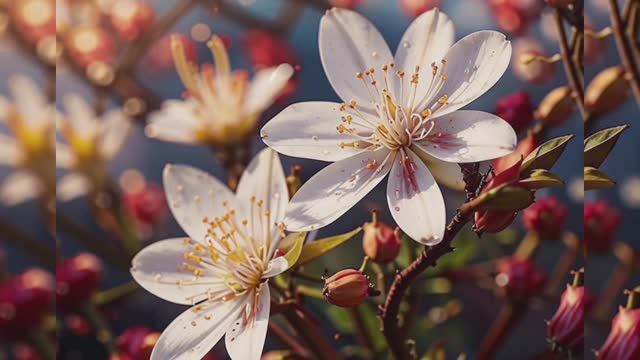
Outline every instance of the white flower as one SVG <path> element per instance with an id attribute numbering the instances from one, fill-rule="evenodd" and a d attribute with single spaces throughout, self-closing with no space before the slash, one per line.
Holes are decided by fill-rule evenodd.
<path id="1" fill-rule="evenodd" d="M 231 145 L 246 142 L 247 138 L 254 130 L 261 113 L 272 104 L 293 73 L 292 67 L 286 64 L 258 71 L 250 82 L 247 71 L 231 72 L 229 58 L 223 41 L 215 35 L 208 43 L 215 61 L 215 68 L 210 65 L 204 65 L 199 73 L 197 66 L 187 60 L 182 42 L 178 39 L 172 38 L 171 44 L 174 62 L 186 89 L 187 100 L 169 100 L 163 103 L 162 109 L 152 114 L 150 118 L 150 123 L 146 128 L 146 134 L 150 137 L 173 142 L 192 144 L 203 144 L 219 146 Z"/>
<path id="2" fill-rule="evenodd" d="M 283 232 L 281 224 L 288 199 L 285 176 L 277 153 L 267 148 L 257 155 L 242 176 L 235 195 L 224 185 L 206 173 L 191 167 L 179 165 L 167 165 L 164 172 L 164 185 L 172 213 L 189 237 L 164 240 L 144 248 L 133 260 L 132 275 L 139 284 L 152 293 L 168 301 L 193 306 L 175 319 L 163 332 L 152 353 L 151 360 L 182 359 L 201 359 L 226 333 L 226 347 L 232 359 L 259 359 L 264 345 L 270 310 L 270 297 L 268 279 L 286 270 L 289 266 L 284 257 L 275 255 Z"/>
<path id="3" fill-rule="evenodd" d="M 446 174 L 459 173 L 456 163 L 476 162 L 496 158 L 512 152 L 516 143 L 515 133 L 507 122 L 489 113 L 457 110 L 473 101 L 493 86 L 506 70 L 510 60 L 511 46 L 503 34 L 492 31 L 481 31 L 468 35 L 453 45 L 454 29 L 450 19 L 436 9 L 419 16 L 405 32 L 394 57 L 380 34 L 371 23 L 355 12 L 342 9 L 331 9 L 322 17 L 319 33 L 320 53 L 325 72 L 334 89 L 346 103 L 308 102 L 291 105 L 265 125 L 261 132 L 265 144 L 286 155 L 334 162 L 314 176 L 295 194 L 288 207 L 285 223 L 289 231 L 303 231 L 316 229 L 331 223 L 352 207 L 390 173 L 387 189 L 387 199 L 394 219 L 404 232 L 421 243 L 431 245 L 441 242 L 445 227 L 445 207 L 442 195 L 431 173 L 449 183 L 457 182 Z M 426 158 L 429 169 L 418 155 Z"/>
<path id="4" fill-rule="evenodd" d="M 57 186 L 57 198 L 64 202 L 85 194 L 93 189 L 100 188 L 107 179 L 106 172 L 106 163 L 116 155 L 126 141 L 131 131 L 131 122 L 124 114 L 120 108 L 111 109 L 99 118 L 92 107 L 79 95 L 67 94 L 63 99 L 66 112 L 66 116 L 58 115 L 57 126 L 67 143 L 56 143 L 56 163 L 59 168 L 72 170 L 60 179 Z"/>
<path id="5" fill-rule="evenodd" d="M 55 195 L 55 166 L 54 127 L 55 109 L 33 81 L 23 76 L 16 76 L 9 79 L 8 83 L 13 102 L 0 95 L 0 122 L 4 123 L 12 133 L 13 137 L 0 133 L 0 165 L 16 168 L 0 185 L 0 202 L 11 206 L 34 198 L 43 194 Z"/>

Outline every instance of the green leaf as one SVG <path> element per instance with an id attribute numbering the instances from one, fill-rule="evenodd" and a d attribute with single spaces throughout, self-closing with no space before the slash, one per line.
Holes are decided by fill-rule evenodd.
<path id="1" fill-rule="evenodd" d="M 505 211 L 515 211 L 523 209 L 532 204 L 534 200 L 534 194 L 531 190 L 516 186 L 509 186 L 507 185 L 491 190 L 483 195 L 485 197 L 478 209 L 486 210 Z"/>
<path id="2" fill-rule="evenodd" d="M 301 232 L 297 233 L 292 233 L 288 235 L 282 240 L 282 244 L 280 250 L 286 252 L 284 256 L 288 263 L 289 267 L 292 267 L 299 259 L 301 255 L 304 243 L 306 236 L 307 232 Z"/>
<path id="3" fill-rule="evenodd" d="M 575 135 L 566 135 L 549 140 L 541 145 L 528 155 L 523 162 L 521 168 L 521 174 L 526 176 L 536 169 L 544 169 L 549 170 L 557 161 L 564 151 L 568 143 Z"/>
<path id="4" fill-rule="evenodd" d="M 589 190 L 606 188 L 610 188 L 616 185 L 615 181 L 606 174 L 598 169 L 593 167 L 584 167 L 584 189 L 585 191 Z"/>
<path id="5" fill-rule="evenodd" d="M 363 228 L 359 227 L 350 232 L 314 241 L 304 245 L 296 265 L 300 266 L 310 262 L 315 259 L 329 252 L 338 246 L 344 243 L 352 238 L 360 232 Z"/>
<path id="6" fill-rule="evenodd" d="M 584 165 L 589 167 L 598 168 L 605 160 L 614 147 L 623 131 L 627 129 L 629 126 L 625 124 L 620 126 L 604 129 L 593 134 L 584 140 Z"/>
<path id="7" fill-rule="evenodd" d="M 519 185 L 526 187 L 526 188 L 534 190 L 542 188 L 557 187 L 562 186 L 564 183 L 562 179 L 556 175 L 547 170 L 543 169 L 537 169 L 532 171 L 528 178 L 523 179 L 519 181 Z"/>

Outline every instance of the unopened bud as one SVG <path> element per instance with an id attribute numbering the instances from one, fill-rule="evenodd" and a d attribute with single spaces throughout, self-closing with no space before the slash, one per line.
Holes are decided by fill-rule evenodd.
<path id="1" fill-rule="evenodd" d="M 640 358 L 640 309 L 628 309 L 621 306 L 617 315 L 613 318 L 611 330 L 604 344 L 597 352 L 597 360 L 636 359 Z"/>
<path id="2" fill-rule="evenodd" d="M 515 164 L 523 158 L 525 158 L 534 150 L 539 146 L 539 144 L 534 134 L 529 134 L 528 136 L 519 141 L 515 150 L 511 153 L 507 155 L 497 159 L 493 161 L 492 165 L 495 172 L 498 173 L 502 172 Z"/>
<path id="3" fill-rule="evenodd" d="M 132 327 L 126 330 L 118 337 L 116 342 L 119 352 L 126 355 L 132 360 L 144 360 L 149 359 L 152 351 L 160 335 L 160 333 L 143 326 L 135 326 L 137 327 Z"/>
<path id="4" fill-rule="evenodd" d="M 559 238 L 568 215 L 568 210 L 556 197 L 549 197 L 540 199 L 523 211 L 523 220 L 525 225 L 529 230 L 537 233 L 545 239 L 554 239 Z"/>
<path id="5" fill-rule="evenodd" d="M 570 117 L 576 107 L 572 95 L 572 90 L 567 86 L 562 86 L 553 90 L 545 96 L 536 110 L 535 115 L 546 127 L 554 127 L 560 125 Z"/>
<path id="6" fill-rule="evenodd" d="M 480 233 L 484 232 L 495 233 L 502 231 L 512 223 L 518 212 L 511 210 L 480 210 L 475 213 L 474 222 L 475 226 L 474 230 Z M 491 177 L 486 185 L 481 192 L 480 196 L 486 193 L 494 190 L 504 185 L 513 184 L 519 180 L 520 168 L 523 159 L 519 159 L 515 164 Z"/>
<path id="7" fill-rule="evenodd" d="M 379 263 L 387 263 L 394 260 L 399 254 L 401 246 L 401 236 L 399 228 L 394 229 L 388 225 L 378 220 L 378 216 L 377 211 L 373 210 L 372 221 L 363 225 L 363 249 L 366 256 L 372 260 Z"/>
<path id="8" fill-rule="evenodd" d="M 362 304 L 370 295 L 372 286 L 367 276 L 358 270 L 352 269 L 345 269 L 326 279 L 323 291 L 323 295 L 328 302 L 334 305 L 342 307 L 353 307 Z"/>
<path id="9" fill-rule="evenodd" d="M 102 283 L 104 273 L 102 261 L 91 253 L 82 253 L 74 257 L 59 263 L 56 267 L 56 305 L 65 309 L 69 309 L 87 302 L 90 298 L 100 287 Z"/>
<path id="10" fill-rule="evenodd" d="M 602 253 L 609 251 L 612 247 L 615 240 L 616 232 L 621 220 L 621 215 L 616 209 L 611 207 L 606 201 L 602 201 L 589 202 L 584 205 L 584 239 L 587 250 Z"/>
<path id="11" fill-rule="evenodd" d="M 546 276 L 534 262 L 528 259 L 522 259 L 514 257 L 507 257 L 499 260 L 497 264 L 497 269 L 498 273 L 495 278 L 496 285 L 503 289 L 506 296 L 514 301 L 525 301 L 536 295 L 540 294 L 546 281 Z"/>
<path id="12" fill-rule="evenodd" d="M 623 67 L 619 66 L 613 66 L 602 71 L 594 77 L 588 86 L 585 92 L 585 106 L 594 114 L 600 115 L 616 109 L 626 101 L 629 93 L 629 86 L 625 78 L 625 71 Z"/>
<path id="13" fill-rule="evenodd" d="M 534 110 L 528 93 L 523 91 L 519 91 L 498 100 L 496 107 L 496 115 L 507 121 L 512 126 L 516 132 L 522 131 L 530 125 L 533 120 L 533 112 Z"/>
<path id="14" fill-rule="evenodd" d="M 548 323 L 548 337 L 554 351 L 568 352 L 582 349 L 584 340 L 584 322 L 585 314 L 592 301 L 592 297 L 586 292 L 586 288 L 582 285 L 578 286 L 568 284 L 565 290 L 561 296 L 560 304 L 556 312 L 552 318 Z"/>

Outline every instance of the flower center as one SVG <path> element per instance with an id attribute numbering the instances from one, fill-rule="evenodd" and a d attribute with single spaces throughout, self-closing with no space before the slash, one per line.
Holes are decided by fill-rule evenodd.
<path id="1" fill-rule="evenodd" d="M 423 140 L 429 136 L 435 124 L 431 118 L 432 114 L 439 110 L 448 103 L 448 95 L 442 95 L 429 106 L 428 102 L 440 92 L 447 79 L 445 72 L 447 62 L 442 59 L 440 67 L 436 63 L 432 64 L 431 78 L 425 94 L 418 94 L 418 86 L 421 80 L 420 66 L 416 66 L 415 70 L 410 78 L 408 86 L 409 90 L 405 92 L 405 72 L 399 69 L 395 73 L 396 78 L 392 78 L 391 72 L 394 67 L 394 63 L 386 64 L 381 67 L 382 77 L 382 83 L 379 82 L 374 67 L 355 74 L 356 79 L 362 82 L 369 95 L 369 101 L 374 112 L 360 108 L 355 100 L 340 105 L 341 117 L 341 122 L 336 128 L 338 133 L 350 136 L 354 141 L 342 142 L 341 147 L 363 148 L 372 151 L 382 147 L 392 150 L 408 147 L 414 142 Z M 390 85 L 392 80 L 398 82 L 399 94 L 395 94 Z"/>

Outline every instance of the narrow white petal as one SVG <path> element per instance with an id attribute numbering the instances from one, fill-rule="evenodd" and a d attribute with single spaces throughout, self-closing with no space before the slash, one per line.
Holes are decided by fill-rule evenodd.
<path id="1" fill-rule="evenodd" d="M 130 119 L 119 109 L 114 109 L 105 114 L 102 120 L 103 121 L 102 126 L 101 152 L 106 159 L 112 158 L 122 147 L 127 140 L 132 130 L 132 125 Z"/>
<path id="2" fill-rule="evenodd" d="M 349 10 L 337 8 L 332 8 L 322 17 L 319 30 L 319 47 L 321 60 L 326 75 L 336 93 L 346 102 L 356 99 L 360 107 L 372 109 L 370 102 L 370 95 L 362 81 L 355 78 L 356 72 L 363 72 L 372 67 L 378 72 L 381 72 L 381 65 L 393 62 L 393 57 L 384 39 L 372 23 L 356 12 Z"/>
<path id="3" fill-rule="evenodd" d="M 23 119 L 29 126 L 40 127 L 53 120 L 51 116 L 52 107 L 49 104 L 45 96 L 36 83 L 32 80 L 22 75 L 17 75 L 9 78 L 9 85 L 15 105 L 17 109 L 18 113 L 22 115 Z"/>
<path id="4" fill-rule="evenodd" d="M 193 308 L 187 310 L 177 317 L 163 332 L 156 344 L 151 355 L 151 360 L 199 360 L 212 349 L 239 316 L 245 305 L 246 298 L 242 297 L 223 303 L 202 303 L 200 311 Z"/>
<path id="5" fill-rule="evenodd" d="M 459 163 L 478 162 L 498 158 L 513 152 L 517 143 L 517 137 L 511 125 L 496 115 L 480 111 L 470 111 L 462 110 L 434 119 L 435 125 L 429 136 L 415 145 L 429 154 L 443 161 Z"/>
<path id="6" fill-rule="evenodd" d="M 424 13 L 414 20 L 407 29 L 402 37 L 395 54 L 395 65 L 396 69 L 402 70 L 411 75 L 415 70 L 416 66 L 419 66 L 423 75 L 421 80 L 417 85 L 417 94 L 426 95 L 429 84 L 428 78 L 430 77 L 431 65 L 433 62 L 440 66 L 440 62 L 454 42 L 455 38 L 455 32 L 453 23 L 446 14 L 441 12 L 437 8 Z M 404 94 L 409 94 L 409 89 L 411 85 L 409 81 L 404 81 Z M 405 106 L 408 106 L 409 97 L 405 96 Z M 399 84 L 398 80 L 395 84 Z"/>
<path id="7" fill-rule="evenodd" d="M 207 299 L 207 290 L 219 286 L 216 277 L 206 276 L 196 278 L 193 273 L 182 269 L 182 265 L 185 261 L 183 253 L 191 251 L 192 247 L 185 244 L 183 238 L 173 238 L 156 242 L 142 249 L 132 260 L 131 275 L 138 284 L 151 293 L 163 299 L 177 304 L 192 305 L 203 300 Z"/>
<path id="8" fill-rule="evenodd" d="M 145 128 L 145 134 L 150 137 L 172 142 L 191 144 L 195 143 L 197 140 L 195 136 L 200 123 L 194 112 L 196 104 L 190 100 L 184 101 L 174 100 L 170 100 L 163 103 L 161 110 L 152 113 L 149 118 L 149 123 Z"/>
<path id="9" fill-rule="evenodd" d="M 204 242 L 208 224 L 203 222 L 204 217 L 210 220 L 222 216 L 231 210 L 237 210 L 237 217 L 242 218 L 244 214 L 233 193 L 221 182 L 204 171 L 185 165 L 167 165 L 164 170 L 163 177 L 164 188 L 171 211 L 183 230 L 195 241 Z"/>
<path id="10" fill-rule="evenodd" d="M 439 243 L 442 239 L 444 234 L 446 217 L 444 200 L 439 188 L 429 170 L 416 154 L 406 148 L 407 157 L 403 158 L 400 154 L 396 157 L 387 186 L 387 198 L 391 213 L 398 226 L 411 238 L 424 245 L 433 245 Z"/>
<path id="11" fill-rule="evenodd" d="M 511 57 L 511 44 L 502 33 L 494 31 L 478 31 L 463 38 L 453 45 L 444 57 L 447 63 L 446 72 L 447 79 L 440 90 L 421 102 L 419 108 L 434 105 L 437 100 L 444 96 L 448 96 L 448 103 L 434 113 L 434 117 L 450 113 L 468 104 L 482 95 L 492 87 L 501 77 L 508 67 Z"/>
<path id="12" fill-rule="evenodd" d="M 75 156 L 73 152 L 67 144 L 56 142 L 55 147 L 56 145 L 56 167 L 59 168 L 67 169 L 73 166 L 74 162 Z"/>
<path id="13" fill-rule="evenodd" d="M 96 114 L 94 110 L 87 102 L 84 98 L 77 94 L 65 94 L 63 98 L 64 105 L 67 116 L 62 116 L 65 120 L 63 121 L 70 121 L 70 124 L 75 132 L 84 137 L 91 136 L 98 131 L 99 123 L 96 118 Z"/>
<path id="14" fill-rule="evenodd" d="M 9 116 L 9 114 L 13 107 L 10 100 L 5 97 L 1 95 L 0 96 L 0 123 L 5 122 L 7 117 Z"/>
<path id="15" fill-rule="evenodd" d="M 447 162 L 438 159 L 425 152 L 415 145 L 412 149 L 421 159 L 426 165 L 438 184 L 443 185 L 453 190 L 462 191 L 465 185 L 460 167 L 457 163 Z"/>
<path id="16" fill-rule="evenodd" d="M 333 222 L 351 208 L 374 188 L 378 183 L 382 181 L 390 170 L 395 156 L 395 152 L 390 152 L 384 149 L 373 152 L 367 151 L 329 165 L 315 175 L 304 184 L 293 197 L 288 205 L 287 212 L 284 222 L 288 231 L 309 231 L 318 229 Z"/>
<path id="17" fill-rule="evenodd" d="M 247 323 L 241 319 L 237 320 L 227 332 L 225 338 L 225 343 L 229 356 L 234 360 L 260 360 L 266 339 L 270 310 L 270 291 L 267 283 L 263 283 L 256 292 L 259 295 L 249 294 L 257 298 L 252 300 L 258 302 L 254 306 L 258 309 L 252 322 Z"/>
<path id="18" fill-rule="evenodd" d="M 289 265 L 287 261 L 284 256 L 280 256 L 273 259 L 269 262 L 266 270 L 262 275 L 263 279 L 269 278 L 280 274 L 289 269 Z"/>
<path id="19" fill-rule="evenodd" d="M 4 134 L 0 133 L 0 165 L 11 166 L 16 166 L 22 158 L 22 152 L 17 143 L 14 139 Z"/>
<path id="20" fill-rule="evenodd" d="M 257 114 L 261 113 L 270 106 L 290 79 L 293 74 L 293 68 L 288 64 L 280 64 L 282 65 L 261 70 L 257 72 L 252 80 L 246 96 L 245 113 L 250 114 Z"/>
<path id="21" fill-rule="evenodd" d="M 0 202 L 8 206 L 13 206 L 26 201 L 36 198 L 42 191 L 42 185 L 39 179 L 29 173 L 22 171 L 16 171 L 6 177 L 0 185 Z"/>
<path id="22" fill-rule="evenodd" d="M 240 179 L 236 193 L 236 197 L 241 204 L 248 206 L 254 197 L 256 202 L 261 200 L 265 203 L 262 208 L 263 211 L 270 210 L 272 223 L 282 221 L 289 198 L 286 178 L 278 154 L 270 148 L 265 148 L 256 155 L 245 170 Z"/>
<path id="23" fill-rule="evenodd" d="M 77 172 L 73 172 L 63 176 L 63 177 L 57 181 L 56 196 L 57 200 L 62 201 L 69 201 L 87 194 L 91 188 L 91 183 L 84 175 Z"/>
<path id="24" fill-rule="evenodd" d="M 335 127 L 341 123 L 341 118 L 344 114 L 339 111 L 340 104 L 329 102 L 303 102 L 289 106 L 268 122 L 261 130 L 261 137 L 266 144 L 281 153 L 290 156 L 325 161 L 338 161 L 354 155 L 362 151 L 351 147 L 340 148 L 340 143 L 352 141 L 352 139 L 344 134 L 339 134 Z M 366 129 L 359 129 L 364 133 Z"/>

